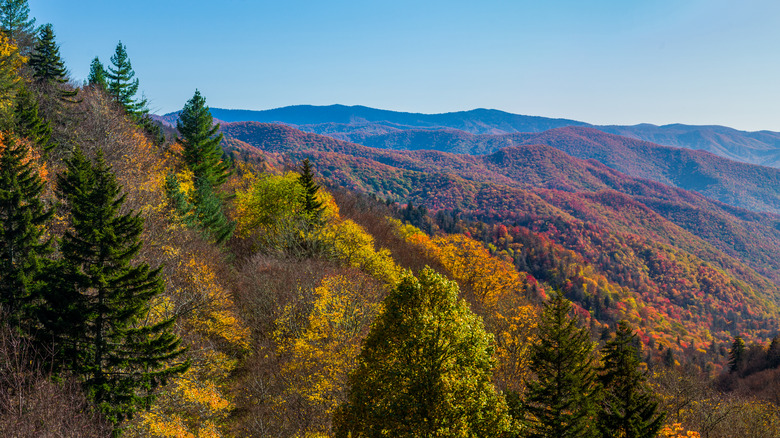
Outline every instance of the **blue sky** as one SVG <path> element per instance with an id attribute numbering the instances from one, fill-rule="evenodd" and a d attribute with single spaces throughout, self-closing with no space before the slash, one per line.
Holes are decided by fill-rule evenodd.
<path id="1" fill-rule="evenodd" d="M 278 1 L 225 0 L 218 2 L 168 0 L 98 1 L 29 0 L 32 15 L 41 23 L 52 22 L 64 58 L 74 80 L 86 79 L 91 59 L 97 55 L 107 65 L 119 39 L 125 44 L 142 89 L 154 112 L 162 114 L 180 109 L 198 87 L 212 108 L 266 109 L 298 104 L 326 105 L 335 103 L 431 114 L 488 107 L 521 114 L 569 118 L 597 124 L 675 123 L 720 124 L 746 130 L 780 130 L 780 3 L 775 0 L 590 0 L 494 0 L 470 1 L 380 0 Z"/>

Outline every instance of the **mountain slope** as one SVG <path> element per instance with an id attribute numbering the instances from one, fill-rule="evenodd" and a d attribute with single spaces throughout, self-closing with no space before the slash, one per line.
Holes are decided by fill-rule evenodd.
<path id="1" fill-rule="evenodd" d="M 696 150 L 701 149 L 723 157 L 748 163 L 780 168 L 780 133 L 768 131 L 747 132 L 721 126 L 697 126 L 677 124 L 661 126 L 646 124 L 627 126 L 597 126 L 573 120 L 518 115 L 496 110 L 481 109 L 440 114 L 417 114 L 374 109 L 362 106 L 345 106 L 341 105 L 321 106 L 301 105 L 261 111 L 211 108 L 215 118 L 228 122 L 251 121 L 294 125 L 304 131 L 328 135 L 335 138 L 363 143 L 364 138 L 375 135 L 384 135 L 412 129 L 456 129 L 472 134 L 503 134 L 523 132 L 540 132 L 565 126 L 589 126 L 604 132 L 652 142 L 663 145 Z M 165 123 L 174 124 L 178 114 L 172 113 L 157 118 Z M 419 144 L 408 149 L 420 149 Z M 478 154 L 488 151 L 477 149 Z"/>
<path id="2" fill-rule="evenodd" d="M 754 213 L 710 200 L 699 194 L 628 176 L 593 160 L 580 160 L 546 145 L 522 145 L 505 148 L 488 155 L 473 156 L 434 151 L 395 151 L 376 149 L 300 131 L 288 126 L 244 122 L 224 124 L 222 131 L 244 149 L 251 148 L 270 159 L 294 164 L 308 157 L 330 184 L 425 206 L 445 217 L 469 218 L 486 224 L 466 231 L 490 243 L 518 267 L 563 290 L 581 306 L 601 319 L 608 315 L 630 318 L 664 345 L 671 345 L 677 337 L 683 345 L 709 348 L 709 342 L 728 343 L 735 333 L 748 332 L 760 338 L 774 333 L 780 313 L 780 265 L 773 258 L 780 249 L 780 216 Z"/>

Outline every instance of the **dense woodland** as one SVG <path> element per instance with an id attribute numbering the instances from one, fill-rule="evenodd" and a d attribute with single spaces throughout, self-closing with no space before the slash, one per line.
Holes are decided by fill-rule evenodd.
<path id="1" fill-rule="evenodd" d="M 332 150 L 308 148 L 294 132 L 258 149 L 235 136 L 224 137 L 198 90 L 184 105 L 174 128 L 153 122 L 131 63 L 132 49 L 119 42 L 108 64 L 95 58 L 85 84 L 70 79 L 60 56 L 54 25 L 37 25 L 25 1 L 0 1 L 0 436 L 19 437 L 245 437 L 402 437 L 691 437 L 780 437 L 780 340 L 777 336 L 778 290 L 764 251 L 721 247 L 722 240 L 704 238 L 612 187 L 529 190 L 513 183 L 507 186 L 380 164 L 359 153 L 346 155 L 344 143 L 326 143 Z M 639 187 L 649 203 L 660 202 L 658 193 L 688 196 L 653 186 L 653 193 Z M 505 158 L 513 173 L 532 168 Z M 641 231 L 655 227 L 657 239 Z M 472 158 L 460 159 L 465 173 Z M 712 217 L 727 218 L 723 208 Z"/>

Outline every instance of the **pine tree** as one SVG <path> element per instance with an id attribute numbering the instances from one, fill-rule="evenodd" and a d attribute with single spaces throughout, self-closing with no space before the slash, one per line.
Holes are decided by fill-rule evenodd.
<path id="1" fill-rule="evenodd" d="M 197 89 L 194 95 L 185 105 L 180 114 L 177 126 L 180 136 L 177 140 L 183 147 L 183 157 L 186 164 L 193 172 L 196 179 L 205 179 L 215 188 L 220 187 L 231 173 L 229 165 L 221 159 L 223 154 L 220 144 L 223 137 L 219 130 L 219 124 L 214 124 L 209 108 L 205 104 L 205 100 Z"/>
<path id="2" fill-rule="evenodd" d="M 457 298 L 458 286 L 427 268 L 419 272 L 419 280 L 408 273 L 384 301 L 384 307 L 364 342 L 356 370 L 349 377 L 348 402 L 338 408 L 334 421 L 337 437 L 358 436 L 428 437 L 444 436 L 497 437 L 509 429 L 506 403 L 490 382 L 494 364 L 492 338 L 484 329 L 481 319 L 470 311 L 467 304 Z"/>
<path id="3" fill-rule="evenodd" d="M 55 38 L 51 24 L 45 24 L 41 30 L 39 40 L 29 61 L 29 65 L 33 71 L 33 76 L 37 81 L 54 84 L 61 84 L 67 82 L 67 72 L 61 58 L 59 48 L 55 41 Z"/>
<path id="4" fill-rule="evenodd" d="M 570 317 L 571 305 L 560 293 L 556 293 L 545 306 L 538 328 L 537 342 L 532 344 L 530 356 L 530 368 L 537 380 L 528 381 L 524 409 L 530 415 L 528 419 L 529 437 L 538 438 L 586 438 L 596 436 L 594 417 L 595 403 L 598 395 L 594 365 L 593 345 L 586 329 L 579 328 L 576 320 Z"/>
<path id="5" fill-rule="evenodd" d="M 662 426 L 666 414 L 658 412 L 658 402 L 651 387 L 649 386 L 645 375 L 640 369 L 639 355 L 636 347 L 637 339 L 631 328 L 626 321 L 620 321 L 614 338 L 608 341 L 602 349 L 603 361 L 598 379 L 602 389 L 602 396 L 599 402 L 598 415 L 598 428 L 603 438 L 619 437 L 630 438 L 654 438 Z"/>
<path id="6" fill-rule="evenodd" d="M 310 160 L 307 158 L 303 160 L 300 171 L 299 183 L 304 187 L 304 211 L 310 221 L 314 226 L 322 223 L 322 215 L 324 208 L 321 201 L 318 200 L 316 196 L 320 187 L 314 181 Z"/>
<path id="7" fill-rule="evenodd" d="M 52 129 L 48 121 L 44 120 L 40 115 L 38 102 L 34 95 L 25 87 L 21 87 L 18 93 L 14 109 L 15 123 L 14 132 L 20 136 L 28 139 L 48 153 L 55 145 L 51 140 Z"/>
<path id="8" fill-rule="evenodd" d="M 88 85 L 93 86 L 99 87 L 101 89 L 108 90 L 107 73 L 103 65 L 97 56 L 91 61 L 90 68 L 90 72 L 88 78 Z"/>
<path id="9" fill-rule="evenodd" d="M 148 113 L 147 103 L 146 99 L 136 100 L 136 96 L 139 86 L 139 80 L 135 78 L 135 73 L 133 69 L 127 53 L 126 48 L 120 41 L 116 47 L 114 55 L 110 58 L 112 65 L 108 67 L 108 71 L 106 75 L 108 91 L 125 110 L 127 113 L 135 118 L 140 119 Z"/>
<path id="10" fill-rule="evenodd" d="M 44 184 L 34 167 L 35 163 L 31 158 L 29 149 L 25 143 L 7 137 L 0 158 L 0 306 L 11 324 L 18 327 L 29 317 L 30 303 L 43 283 L 41 277 L 45 263 L 44 257 L 50 250 L 49 242 L 43 239 L 43 227 L 51 217 L 52 211 L 46 209 L 40 198 L 44 188 Z"/>
<path id="11" fill-rule="evenodd" d="M 26 34 L 30 35 L 35 33 L 35 18 L 29 18 L 30 10 L 27 0 L 2 0 L 0 3 L 0 25 L 7 36 L 12 40 L 17 40 L 21 34 Z"/>
<path id="12" fill-rule="evenodd" d="M 41 314 L 45 334 L 55 341 L 63 368 L 80 377 L 87 391 L 110 420 L 117 422 L 131 415 L 140 406 L 146 406 L 150 402 L 152 389 L 188 367 L 188 363 L 169 364 L 183 353 L 179 338 L 169 331 L 175 320 L 168 319 L 149 325 L 143 325 L 149 313 L 150 300 L 165 288 L 158 269 L 152 269 L 145 263 L 134 264 L 133 259 L 141 247 L 142 220 L 137 214 L 120 214 L 125 197 L 100 152 L 94 165 L 77 148 L 64 173 L 58 177 L 57 192 L 64 201 L 69 214 L 71 229 L 64 234 L 61 245 L 62 259 L 58 265 L 51 285 L 44 294 L 46 304 Z"/>
<path id="13" fill-rule="evenodd" d="M 745 354 L 746 346 L 744 341 L 740 336 L 736 336 L 733 341 L 732 346 L 729 352 L 729 359 L 728 363 L 729 367 L 729 372 L 732 373 L 742 371 L 745 359 Z"/>

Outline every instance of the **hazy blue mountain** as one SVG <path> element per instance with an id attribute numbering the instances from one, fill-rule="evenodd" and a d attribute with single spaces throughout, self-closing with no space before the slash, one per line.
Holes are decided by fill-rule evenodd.
<path id="1" fill-rule="evenodd" d="M 438 136 L 447 137 L 453 133 L 407 136 L 398 133 L 410 130 L 457 130 L 476 135 L 496 135 L 516 133 L 535 133 L 568 126 L 583 126 L 592 127 L 601 131 L 664 145 L 690 149 L 701 149 L 723 157 L 748 163 L 780 168 L 780 133 L 768 131 L 748 132 L 721 126 L 697 126 L 676 124 L 661 126 L 646 124 L 627 126 L 597 126 L 578 121 L 512 114 L 503 111 L 483 109 L 439 114 L 423 114 L 399 112 L 375 109 L 362 106 L 345 106 L 341 105 L 321 106 L 301 105 L 261 111 L 239 110 L 212 108 L 212 115 L 223 122 L 251 121 L 292 125 L 301 130 L 359 143 L 394 149 L 436 149 L 464 153 L 485 153 L 503 146 L 495 144 L 496 139 L 477 138 L 477 145 L 463 143 L 451 149 L 442 149 L 436 146 Z M 158 118 L 167 123 L 174 124 L 178 114 L 172 113 Z"/>

